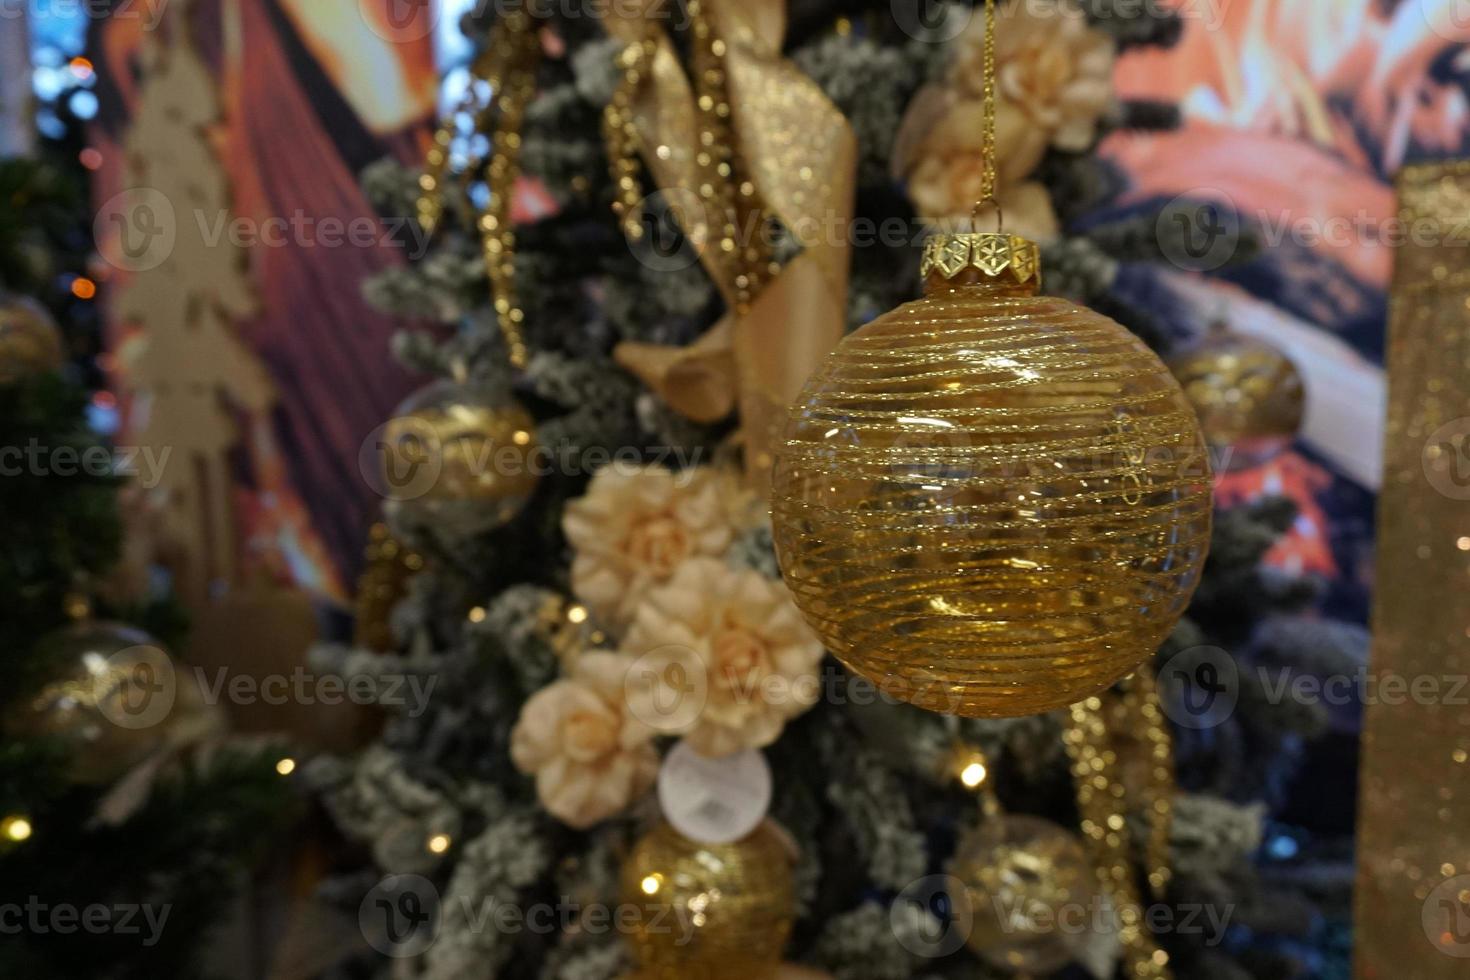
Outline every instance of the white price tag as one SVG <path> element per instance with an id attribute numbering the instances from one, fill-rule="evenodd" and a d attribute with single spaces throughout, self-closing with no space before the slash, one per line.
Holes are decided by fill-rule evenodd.
<path id="1" fill-rule="evenodd" d="M 751 748 L 724 758 L 706 758 L 694 751 L 686 741 L 680 741 L 665 757 L 658 778 L 658 798 L 665 817 L 675 829 L 689 839 L 705 844 L 724 844 L 742 839 L 754 830 L 766 816 L 772 797 L 772 774 L 763 754 Z"/>

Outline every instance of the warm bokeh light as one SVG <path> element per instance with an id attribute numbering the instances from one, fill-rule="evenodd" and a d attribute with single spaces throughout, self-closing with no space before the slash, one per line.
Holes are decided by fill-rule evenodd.
<path id="1" fill-rule="evenodd" d="M 33 827 L 28 819 L 18 816 L 11 816 L 0 822 L 0 833 L 8 840 L 14 842 L 22 842 L 30 838 L 33 832 Z"/>
<path id="2" fill-rule="evenodd" d="M 287 776 L 294 772 L 296 768 L 296 763 L 294 759 L 290 758 L 283 758 L 276 763 L 276 771 L 283 776 Z"/>

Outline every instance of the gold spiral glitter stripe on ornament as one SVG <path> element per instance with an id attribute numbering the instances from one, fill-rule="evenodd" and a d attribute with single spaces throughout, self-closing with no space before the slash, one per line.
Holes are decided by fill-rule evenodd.
<path id="1" fill-rule="evenodd" d="M 784 576 L 804 614 L 837 657 L 897 696 L 935 710 L 973 715 L 1024 714 L 1062 707 L 1114 682 L 1164 639 L 1191 596 L 1208 543 L 1210 516 L 1208 468 L 1194 416 L 1169 372 L 1142 343 L 1115 323 L 1058 299 L 992 296 L 983 289 L 963 287 L 902 307 L 846 339 L 815 374 L 790 418 L 775 475 L 773 509 Z"/>

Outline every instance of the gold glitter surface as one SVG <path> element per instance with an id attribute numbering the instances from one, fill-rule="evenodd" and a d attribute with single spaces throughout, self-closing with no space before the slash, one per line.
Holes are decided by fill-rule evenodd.
<path id="1" fill-rule="evenodd" d="M 1102 697 L 1090 697 L 1071 706 L 1063 740 L 1070 760 L 1082 829 L 1099 886 L 1111 899 L 1118 918 L 1119 936 L 1123 948 L 1124 974 L 1130 980 L 1173 980 L 1168 955 L 1158 946 L 1150 932 L 1130 857 L 1131 843 L 1127 819 L 1126 787 L 1121 783 L 1117 755 L 1113 745 Z M 1156 878 L 1156 867 L 1150 870 L 1151 886 L 1157 896 L 1168 878 Z"/>
<path id="2" fill-rule="evenodd" d="M 0 384 L 8 384 L 28 375 L 60 369 L 64 360 L 64 353 L 60 332 L 46 310 L 37 302 L 28 298 L 9 297 L 0 302 Z"/>
<path id="3" fill-rule="evenodd" d="M 1092 908 L 1095 878 L 1088 858 L 1077 838 L 1055 824 L 1035 817 L 1003 815 L 987 821 L 962 839 L 947 871 L 965 885 L 974 921 L 966 942 L 984 961 L 1010 972 L 1049 973 L 1072 961 L 1088 936 L 1084 931 L 1059 928 L 1075 912 Z"/>
<path id="4" fill-rule="evenodd" d="M 411 396 L 384 427 L 382 451 L 383 482 L 398 506 L 418 513 L 426 519 L 452 518 L 483 530 L 502 525 L 519 513 L 536 488 L 539 478 L 534 418 L 515 399 L 497 391 L 443 379 Z"/>
<path id="5" fill-rule="evenodd" d="M 167 738 L 170 729 L 162 724 L 120 725 L 134 715 L 146 723 L 152 696 L 171 684 L 172 662 L 151 637 L 126 625 L 86 620 L 49 634 L 38 641 L 37 657 L 55 670 L 38 692 L 14 701 L 0 725 L 9 737 L 53 738 L 70 752 L 69 776 L 85 785 L 107 785 L 157 751 Z M 170 723 L 183 716 L 193 703 L 179 698 Z"/>
<path id="6" fill-rule="evenodd" d="M 1457 596 L 1470 576 L 1470 552 L 1461 542 L 1470 531 L 1470 486 L 1464 481 L 1470 425 L 1470 335 L 1465 328 L 1470 302 L 1470 265 L 1460 229 L 1470 195 L 1470 161 L 1405 168 L 1397 184 L 1405 228 L 1439 228 L 1438 244 L 1405 244 L 1398 249 L 1391 300 L 1387 360 L 1389 380 L 1383 487 L 1379 501 L 1372 674 L 1384 694 L 1367 704 L 1361 766 L 1355 974 L 1362 980 L 1446 980 L 1470 974 L 1470 763 L 1470 713 L 1458 696 L 1470 659 L 1470 613 Z M 1411 692 L 1420 684 L 1420 695 L 1389 696 L 1389 678 Z"/>
<path id="7" fill-rule="evenodd" d="M 932 710 L 972 716 L 1015 716 L 1060 708 L 1107 687 L 1148 657 L 1172 628 L 1192 595 L 1208 546 L 1211 498 L 1208 464 L 1194 413 L 1162 362 L 1128 331 L 1105 317 L 1060 299 L 1037 297 L 1034 277 L 1021 286 L 975 273 L 950 280 L 931 274 L 928 295 L 879 318 L 846 338 L 813 376 L 792 409 L 775 468 L 772 505 L 780 566 L 801 610 L 837 657 L 890 694 Z"/>
<path id="8" fill-rule="evenodd" d="M 768 975 L 781 961 L 794 916 L 794 888 L 790 856 L 778 833 L 766 823 L 742 841 L 720 845 L 701 844 L 687 839 L 665 823 L 640 840 L 621 868 L 621 889 L 624 906 L 639 911 L 628 934 L 642 980 L 745 980 Z"/>
<path id="9" fill-rule="evenodd" d="M 1201 340 L 1170 359 L 1169 366 L 1197 411 L 1208 445 L 1233 450 L 1224 465 L 1232 469 L 1254 465 L 1277 454 L 1291 442 L 1301 425 L 1305 409 L 1305 392 L 1300 373 L 1281 350 L 1260 339 L 1232 334 L 1222 327 L 1213 329 Z"/>

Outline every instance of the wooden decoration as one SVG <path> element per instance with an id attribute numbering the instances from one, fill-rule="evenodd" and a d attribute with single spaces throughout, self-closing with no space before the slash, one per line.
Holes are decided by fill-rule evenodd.
<path id="1" fill-rule="evenodd" d="M 231 507 L 229 455 L 239 438 L 237 414 L 266 412 L 275 399 L 270 379 L 254 352 L 235 334 L 235 323 L 255 310 L 243 249 L 230 236 L 230 188 L 211 139 L 221 113 L 214 82 L 189 37 L 188 16 L 194 0 L 178 0 L 170 6 L 164 32 L 155 32 L 145 48 L 139 112 L 125 142 L 129 196 L 120 211 L 120 234 L 130 235 L 133 248 L 157 248 L 116 293 L 116 317 L 137 331 L 120 350 L 124 388 L 131 404 L 128 439 L 158 454 L 169 453 L 160 478 L 184 553 L 183 567 L 176 569 L 178 591 L 191 605 L 199 606 L 214 583 L 233 580 L 238 574 L 235 524 Z"/>

